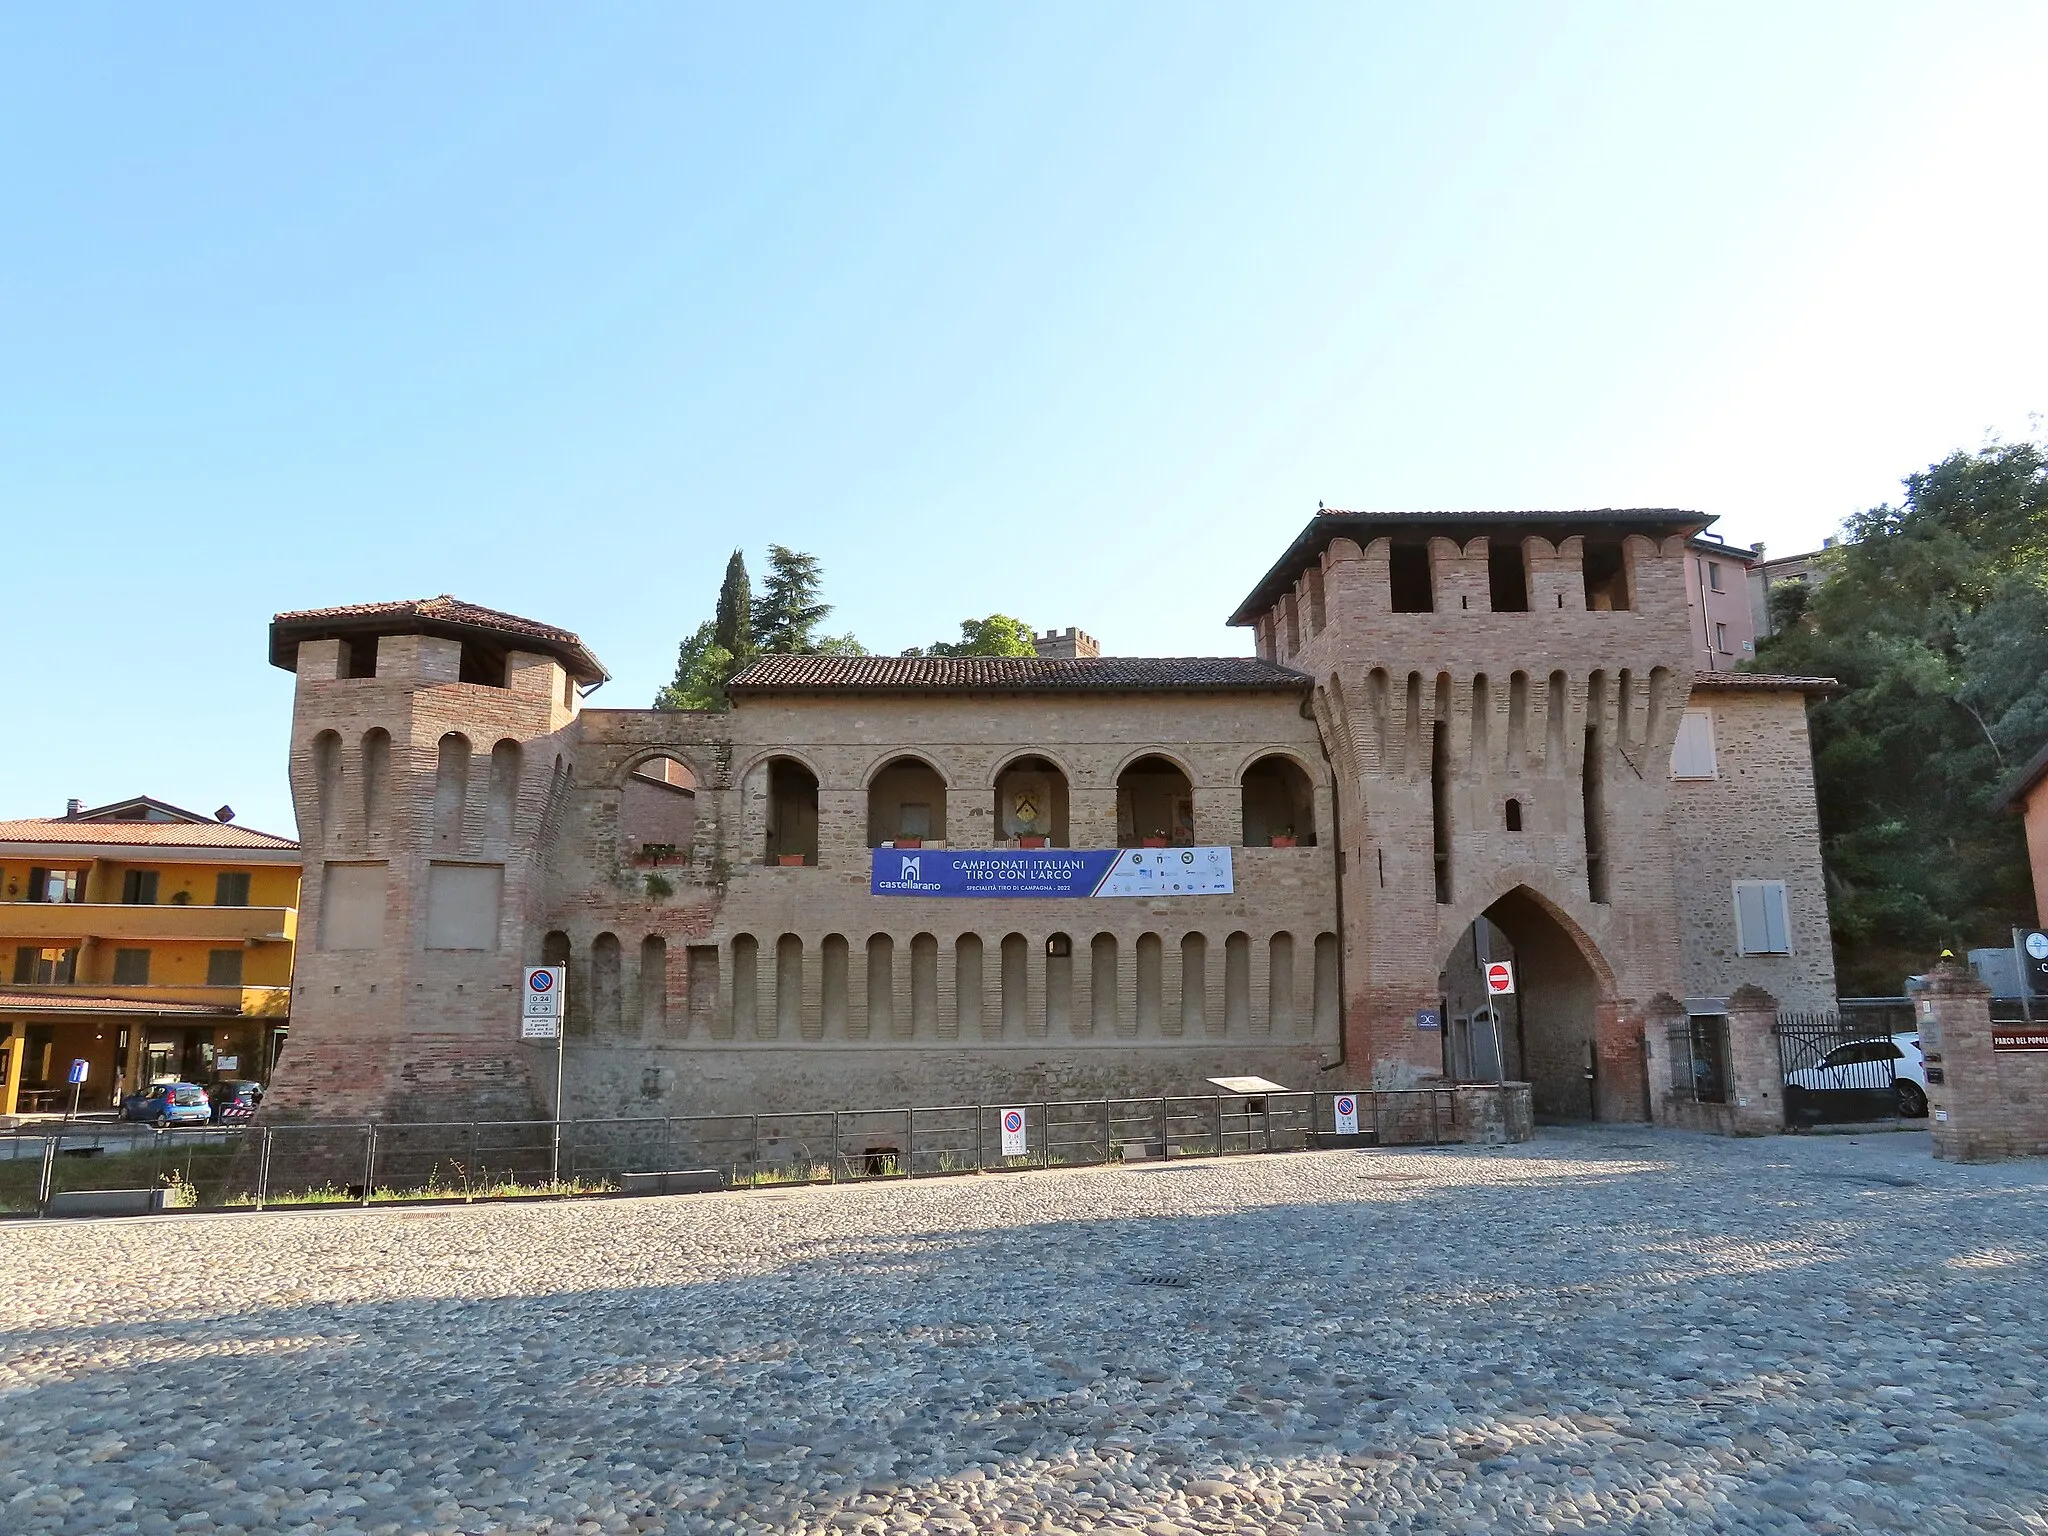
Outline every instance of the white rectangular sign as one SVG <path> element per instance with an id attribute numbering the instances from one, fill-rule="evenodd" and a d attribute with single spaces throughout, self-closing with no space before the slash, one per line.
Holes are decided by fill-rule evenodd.
<path id="1" fill-rule="evenodd" d="M 1515 991 L 1514 975 L 1512 964 L 1504 961 L 1494 961 L 1484 967 L 1487 990 L 1490 995 L 1512 995 Z"/>
<path id="2" fill-rule="evenodd" d="M 1356 1096 L 1349 1094 L 1339 1094 L 1334 1101 L 1335 1131 L 1341 1135 L 1358 1135 L 1358 1109 Z"/>
<path id="3" fill-rule="evenodd" d="M 1027 1118 L 1023 1108 L 1010 1108 L 1000 1111 L 1001 1155 L 1005 1157 L 1023 1156 L 1028 1154 Z"/>
<path id="4" fill-rule="evenodd" d="M 522 995 L 522 1019 L 557 1019 L 562 1016 L 566 982 L 566 968 L 562 966 L 528 967 L 523 972 Z"/>
<path id="5" fill-rule="evenodd" d="M 555 1041 L 558 1037 L 559 1021 L 551 1017 L 529 1017 L 521 1019 L 521 1039 L 531 1041 Z"/>

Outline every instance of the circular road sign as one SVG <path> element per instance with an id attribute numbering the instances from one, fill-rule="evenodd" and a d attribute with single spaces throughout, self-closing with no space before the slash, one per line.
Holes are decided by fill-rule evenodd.
<path id="1" fill-rule="evenodd" d="M 1003 1120 L 1003 1126 L 1005 1130 L 1013 1134 L 1023 1129 L 1024 1121 L 1022 1114 L 1014 1109 L 1005 1113 Z"/>

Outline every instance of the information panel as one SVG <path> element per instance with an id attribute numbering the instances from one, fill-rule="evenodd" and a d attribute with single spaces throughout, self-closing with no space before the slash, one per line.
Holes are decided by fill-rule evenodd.
<path id="1" fill-rule="evenodd" d="M 1230 847 L 1171 847 L 1113 850 L 1021 849 L 959 850 L 882 848 L 872 849 L 871 894 L 888 896 L 957 897 L 1158 897 L 1231 894 L 1235 889 Z"/>

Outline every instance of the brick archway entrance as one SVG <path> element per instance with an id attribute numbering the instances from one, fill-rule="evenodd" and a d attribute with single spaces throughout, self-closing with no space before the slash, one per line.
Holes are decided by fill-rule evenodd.
<path id="1" fill-rule="evenodd" d="M 1462 1080 L 1491 1081 L 1499 1077 L 1530 1082 L 1533 1109 L 1539 1122 L 1585 1122 L 1599 1119 L 1601 1023 L 1616 1016 L 1612 973 L 1589 939 L 1528 887 L 1517 887 L 1494 901 L 1459 937 L 1443 967 L 1445 1073 Z M 1515 992 L 1507 997 L 1488 996 L 1483 978 L 1486 963 L 1505 960 L 1513 966 Z"/>

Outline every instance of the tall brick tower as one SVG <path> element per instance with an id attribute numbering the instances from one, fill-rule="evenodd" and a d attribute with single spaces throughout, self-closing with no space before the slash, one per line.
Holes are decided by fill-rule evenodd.
<path id="1" fill-rule="evenodd" d="M 1497 932 L 1511 944 L 1518 977 L 1515 1054 L 1540 1116 L 1645 1119 L 1642 1014 L 1650 997 L 1680 991 L 1681 958 L 1669 815 L 1669 756 L 1693 675 L 1683 571 L 1684 542 L 1708 521 L 1687 511 L 1642 509 L 1599 512 L 1319 513 L 1232 618 L 1256 629 L 1258 654 L 1312 674 L 1312 702 L 1335 773 L 1340 825 L 1347 1060 L 1383 1087 L 1435 1075 L 1445 1060 L 1441 1035 L 1429 1028 L 1453 953 Z"/>
<path id="2" fill-rule="evenodd" d="M 445 597 L 281 614 L 270 626 L 271 663 L 297 673 L 290 774 L 306 864 L 291 1036 L 264 1108 L 267 1118 L 425 1120 L 545 1113 L 552 1084 L 535 1049 L 518 1044 L 518 974 L 540 920 L 543 853 L 568 777 L 561 737 L 578 715 L 578 687 L 607 677 L 597 660 L 568 632 Z"/>

